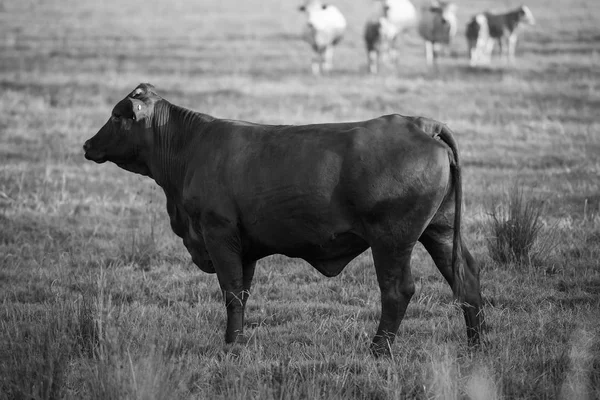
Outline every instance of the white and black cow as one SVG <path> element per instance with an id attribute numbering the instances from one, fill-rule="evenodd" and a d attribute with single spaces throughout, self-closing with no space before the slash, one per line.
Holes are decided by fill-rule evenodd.
<path id="1" fill-rule="evenodd" d="M 364 35 L 368 58 L 369 71 L 375 74 L 378 70 L 381 59 L 388 59 L 395 62 L 397 58 L 396 42 L 398 37 L 417 26 L 418 16 L 414 5 L 408 0 L 374 0 L 375 12 L 368 20 L 365 26 Z"/>
<path id="2" fill-rule="evenodd" d="M 382 57 L 386 57 L 393 61 L 396 61 L 396 55 L 395 42 L 399 32 L 398 27 L 385 17 L 381 17 L 376 20 L 372 20 L 368 21 L 365 27 L 364 36 L 367 51 L 368 63 L 368 68 L 371 73 L 377 73 L 379 69 L 379 65 Z"/>
<path id="3" fill-rule="evenodd" d="M 498 43 L 501 57 L 507 62 L 514 63 L 518 29 L 523 24 L 535 25 L 535 20 L 531 11 L 527 6 L 522 6 L 514 10 L 499 14 L 489 12 L 485 12 L 475 15 L 468 23 L 466 29 L 466 35 L 468 46 L 470 60 L 470 64 L 473 66 L 484 64 L 489 64 L 491 60 L 491 55 L 495 44 Z"/>

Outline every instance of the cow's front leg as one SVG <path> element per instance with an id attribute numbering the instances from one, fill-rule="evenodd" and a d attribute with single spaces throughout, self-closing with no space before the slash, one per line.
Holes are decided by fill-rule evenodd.
<path id="1" fill-rule="evenodd" d="M 517 38 L 516 34 L 511 34 L 508 39 L 508 47 L 507 62 L 510 64 L 514 64 L 515 60 L 515 52 L 516 48 Z"/>
<path id="2" fill-rule="evenodd" d="M 323 71 L 324 57 L 324 53 L 322 49 L 318 49 L 313 56 L 312 65 L 312 69 L 313 75 L 320 75 Z"/>
<path id="3" fill-rule="evenodd" d="M 431 66 L 435 63 L 434 43 L 430 41 L 426 41 L 425 43 L 425 47 L 426 59 L 427 65 Z"/>
<path id="4" fill-rule="evenodd" d="M 323 58 L 322 67 L 323 72 L 329 72 L 332 70 L 333 62 L 333 53 L 334 51 L 332 46 L 327 46 L 323 54 Z"/>
<path id="5" fill-rule="evenodd" d="M 244 266 L 242 262 L 242 250 L 240 234 L 234 221 L 221 215 L 211 214 L 202 218 L 203 232 L 204 238 L 208 252 L 213 263 L 222 292 L 227 311 L 227 326 L 225 336 L 226 343 L 231 343 L 237 341 L 243 341 L 243 330 L 244 308 L 249 292 L 249 288 L 254 268 L 249 264 L 246 269 L 251 271 L 248 278 L 244 279 Z"/>

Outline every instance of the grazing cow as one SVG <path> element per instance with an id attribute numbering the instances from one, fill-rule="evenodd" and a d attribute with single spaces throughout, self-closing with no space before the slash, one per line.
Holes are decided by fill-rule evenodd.
<path id="1" fill-rule="evenodd" d="M 312 69 L 314 74 L 319 74 L 323 72 L 330 71 L 332 67 L 333 47 L 341 41 L 347 25 L 344 17 L 336 6 L 325 4 L 318 0 L 312 0 L 299 7 L 299 10 L 305 13 L 307 20 L 303 35 L 304 40 L 308 42 L 316 53 L 312 63 Z"/>
<path id="2" fill-rule="evenodd" d="M 159 96 L 151 84 L 141 84 L 115 106 L 109 119 L 99 132 L 84 144 L 85 157 L 98 163 L 111 161 L 123 169 L 150 177 L 163 189 L 173 231 L 181 237 L 195 264 L 203 271 L 216 274 L 223 293 L 227 312 L 226 343 L 243 342 L 244 312 L 257 260 L 275 253 L 304 259 L 327 277 L 337 276 L 351 260 L 371 246 L 381 296 L 381 319 L 370 350 L 376 355 L 388 354 L 415 288 L 410 266 L 411 253 L 417 241 L 422 243 L 462 304 L 469 344 L 478 345 L 483 321 L 478 266 L 461 239 L 461 172 L 456 144 L 451 132 L 444 124 L 424 118 L 389 115 L 361 122 L 286 126 L 265 125 L 216 118 L 174 105 Z"/>
<path id="3" fill-rule="evenodd" d="M 436 62 L 438 49 L 439 45 L 445 45 L 450 46 L 453 39 L 457 31 L 456 5 L 454 3 L 442 1 L 433 1 L 428 5 L 424 5 L 421 10 L 418 26 L 419 33 L 425 41 L 426 60 L 428 65 L 432 65 Z"/>
<path id="4" fill-rule="evenodd" d="M 498 43 L 501 56 L 505 62 L 514 63 L 515 51 L 517 40 L 518 27 L 523 24 L 535 25 L 535 20 L 530 10 L 527 6 L 522 6 L 514 10 L 501 14 L 497 14 L 486 12 L 476 15 L 467 23 L 466 36 L 469 50 L 470 62 L 472 66 L 483 64 L 489 64 L 495 42 Z"/>

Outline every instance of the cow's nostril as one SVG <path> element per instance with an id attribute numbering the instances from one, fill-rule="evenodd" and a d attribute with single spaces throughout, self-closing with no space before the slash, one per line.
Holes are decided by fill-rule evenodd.
<path id="1" fill-rule="evenodd" d="M 90 147 L 89 141 L 86 141 L 83 146 L 83 150 L 86 152 L 90 149 L 91 145 Z"/>

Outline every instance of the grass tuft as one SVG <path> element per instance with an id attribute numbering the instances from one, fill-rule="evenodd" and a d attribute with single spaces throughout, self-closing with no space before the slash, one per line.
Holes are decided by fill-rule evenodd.
<path id="1" fill-rule="evenodd" d="M 3 343 L 0 349 L 0 377 L 0 392 L 9 398 L 16 399 L 58 399 L 64 397 L 69 363 L 74 347 L 73 335 L 75 310 L 71 303 L 45 304 L 42 309 L 28 309 L 23 311 L 14 309 L 2 316 Z"/>
<path id="2" fill-rule="evenodd" d="M 92 357 L 98 348 L 100 341 L 100 334 L 101 330 L 97 316 L 97 309 L 94 299 L 84 295 L 77 310 L 77 321 L 75 335 L 77 344 L 80 352 L 88 357 Z"/>
<path id="3" fill-rule="evenodd" d="M 542 216 L 544 208 L 543 202 L 536 198 L 526 198 L 522 188 L 515 185 L 508 194 L 506 204 L 494 204 L 489 211 L 491 234 L 487 241 L 487 245 L 490 256 L 494 261 L 504 264 L 511 263 L 531 265 L 541 263 L 547 254 L 550 237 L 542 238 L 541 234 L 544 226 Z"/>

